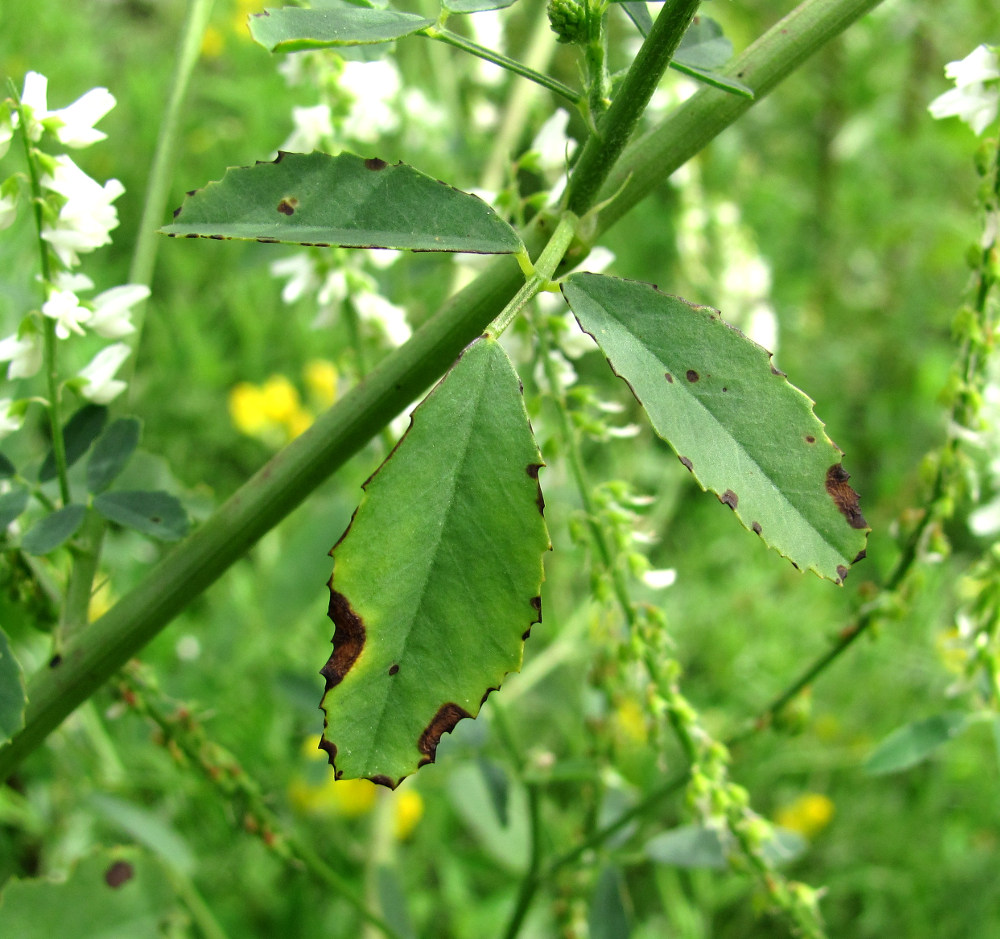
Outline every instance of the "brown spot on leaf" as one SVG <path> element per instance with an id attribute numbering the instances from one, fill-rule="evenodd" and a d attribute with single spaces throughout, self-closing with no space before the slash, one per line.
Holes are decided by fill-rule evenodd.
<path id="1" fill-rule="evenodd" d="M 388 166 L 387 162 L 379 158 L 368 158 L 363 162 L 366 168 L 373 171 L 379 171 L 384 169 Z"/>
<path id="2" fill-rule="evenodd" d="M 777 368 L 772 362 L 770 368 L 772 373 L 776 376 L 783 377 L 787 377 L 786 373 Z"/>
<path id="3" fill-rule="evenodd" d="M 395 663 L 389 667 L 388 674 L 392 676 L 396 675 L 399 671 L 399 665 Z"/>
<path id="4" fill-rule="evenodd" d="M 287 216 L 293 215 L 299 204 L 299 200 L 293 196 L 282 198 L 277 207 L 278 212 Z"/>
<path id="5" fill-rule="evenodd" d="M 531 604 L 538 616 L 537 623 L 542 622 L 541 597 L 539 596 L 533 596 L 530 601 Z"/>
<path id="6" fill-rule="evenodd" d="M 840 582 L 843 582 L 846 578 L 849 572 L 849 568 L 844 565 L 838 565 L 836 569 L 838 576 Z"/>
<path id="7" fill-rule="evenodd" d="M 685 456 L 679 455 L 678 457 L 680 462 L 684 465 L 686 469 L 693 472 L 693 463 L 689 458 Z"/>
<path id="8" fill-rule="evenodd" d="M 491 693 L 499 690 L 499 686 L 495 686 L 487 689 L 483 695 L 480 702 L 481 707 L 487 700 Z"/>
<path id="9" fill-rule="evenodd" d="M 815 444 L 816 440 L 815 436 L 811 435 L 806 435 L 805 438 L 806 442 L 810 444 Z"/>
<path id="10" fill-rule="evenodd" d="M 692 369 L 688 369 L 686 373 L 686 377 L 688 381 L 693 383 L 698 381 L 700 377 L 698 372 Z"/>
<path id="11" fill-rule="evenodd" d="M 543 495 L 540 484 L 538 481 L 539 471 L 544 464 L 529 464 L 526 468 L 528 475 L 535 481 L 537 486 L 536 503 L 540 514 L 544 516 L 544 510 L 545 504 Z"/>
<path id="12" fill-rule="evenodd" d="M 57 653 L 51 657 L 48 664 L 50 668 L 56 668 L 62 663 L 63 659 L 62 655 Z"/>
<path id="13" fill-rule="evenodd" d="M 719 498 L 722 503 L 729 506 L 733 510 L 737 509 L 738 501 L 738 496 L 733 490 L 727 489 Z"/>
<path id="14" fill-rule="evenodd" d="M 331 577 L 330 586 L 331 597 L 328 614 L 335 624 L 335 630 L 332 640 L 334 650 L 326 664 L 319 672 L 326 680 L 326 692 L 341 682 L 362 652 L 366 639 L 366 630 L 360 617 L 354 612 L 345 596 L 333 589 L 333 581 Z"/>
<path id="15" fill-rule="evenodd" d="M 848 485 L 849 475 L 843 468 L 842 464 L 835 464 L 828 469 L 826 476 L 826 489 L 840 512 L 844 515 L 851 527 L 857 529 L 867 529 L 868 525 L 860 510 L 858 494 Z"/>
<path id="16" fill-rule="evenodd" d="M 337 748 L 338 747 L 323 737 L 318 745 L 318 749 L 322 750 L 327 753 L 329 765 L 335 767 L 335 761 L 337 754 Z M 340 778 L 341 772 L 339 771 L 335 771 L 335 778 Z"/>
<path id="17" fill-rule="evenodd" d="M 393 781 L 390 777 L 380 774 L 372 776 L 368 777 L 372 783 L 386 787 L 391 790 L 396 788 L 400 781 Z"/>
<path id="18" fill-rule="evenodd" d="M 181 212 L 183 208 L 179 207 L 175 209 L 174 208 L 172 215 L 172 216 L 175 220 Z"/>
<path id="19" fill-rule="evenodd" d="M 759 522 L 755 520 L 752 523 L 751 528 L 755 534 L 759 536 L 762 535 L 762 528 Z"/>
<path id="20" fill-rule="evenodd" d="M 133 865 L 123 860 L 117 860 L 106 871 L 104 877 L 106 884 L 113 889 L 117 889 L 129 880 L 133 878 L 135 873 Z"/>
<path id="21" fill-rule="evenodd" d="M 430 723 L 420 736 L 417 747 L 423 756 L 419 764 L 421 766 L 434 762 L 437 747 L 443 734 L 450 733 L 461 719 L 472 716 L 457 704 L 449 702 L 441 706 Z"/>
<path id="22" fill-rule="evenodd" d="M 664 376 L 668 383 L 673 383 L 674 380 L 672 374 L 666 371 Z"/>
<path id="23" fill-rule="evenodd" d="M 866 550 L 862 549 L 855 557 L 852 562 L 853 565 L 857 563 L 866 557 Z"/>

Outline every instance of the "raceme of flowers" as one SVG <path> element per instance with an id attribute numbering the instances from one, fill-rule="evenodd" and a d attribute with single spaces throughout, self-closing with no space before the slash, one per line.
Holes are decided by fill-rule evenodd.
<path id="1" fill-rule="evenodd" d="M 954 81 L 955 87 L 934 99 L 927 108 L 935 119 L 957 116 L 979 136 L 996 119 L 1000 110 L 1000 47 L 982 44 L 963 59 L 948 63 L 945 67 L 945 75 Z"/>
<path id="2" fill-rule="evenodd" d="M 85 300 L 83 295 L 95 289 L 92 279 L 77 271 L 81 256 L 111 242 L 110 232 L 119 225 L 115 202 L 125 190 L 116 178 L 101 184 L 89 176 L 66 154 L 52 155 L 38 146 L 48 135 L 63 146 L 80 150 L 104 139 L 106 135 L 93 126 L 115 106 L 115 99 L 105 87 L 92 89 L 65 108 L 49 109 L 47 79 L 35 71 L 26 74 L 19 104 L 9 101 L 0 106 L 0 157 L 5 156 L 16 132 L 24 135 L 42 203 L 40 237 L 48 247 L 46 276 L 41 279 L 44 299 L 39 308 L 25 316 L 14 332 L 0 340 L 0 362 L 7 363 L 6 376 L 9 381 L 34 377 L 43 365 L 46 327 L 61 341 L 90 334 L 114 342 L 98 351 L 91 361 L 68 382 L 84 399 L 105 405 L 123 392 L 127 383 L 114 377 L 130 353 L 128 344 L 118 341 L 135 331 L 130 318 L 133 308 L 149 296 L 148 287 L 132 284 L 113 287 Z M 0 185 L 0 229 L 11 226 L 21 203 L 26 202 L 30 187 L 23 173 L 12 175 Z M 7 398 L 0 398 L 0 438 L 19 428 L 28 403 Z"/>

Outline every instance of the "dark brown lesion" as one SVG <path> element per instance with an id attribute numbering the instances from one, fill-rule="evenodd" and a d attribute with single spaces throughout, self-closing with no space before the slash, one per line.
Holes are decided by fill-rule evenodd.
<path id="1" fill-rule="evenodd" d="M 293 215 L 299 204 L 299 200 L 294 197 L 290 196 L 284 198 L 278 203 L 277 210 L 278 212 L 287 216 Z"/>
<path id="2" fill-rule="evenodd" d="M 134 877 L 135 872 L 132 864 L 123 860 L 117 860 L 108 868 L 104 875 L 105 883 L 113 889 L 117 889 Z"/>
<path id="3" fill-rule="evenodd" d="M 329 659 L 320 672 L 325 678 L 327 692 L 341 682 L 360 655 L 364 647 L 366 639 L 366 630 L 360 617 L 355 613 L 346 597 L 333 588 L 332 577 L 329 585 L 331 594 L 328 615 L 336 626 L 332 640 L 334 649 Z"/>
<path id="4" fill-rule="evenodd" d="M 544 516 L 544 511 L 545 503 L 539 480 L 539 470 L 545 464 L 529 464 L 526 468 L 527 473 L 536 483 L 537 488 L 536 503 L 539 513 Z"/>
<path id="5" fill-rule="evenodd" d="M 754 533 L 758 535 L 758 536 L 762 535 L 762 527 L 759 522 L 755 520 L 752 523 L 751 527 Z"/>
<path id="6" fill-rule="evenodd" d="M 722 503 L 729 506 L 733 511 L 738 507 L 738 496 L 733 490 L 727 489 L 719 498 Z"/>
<path id="7" fill-rule="evenodd" d="M 846 578 L 849 572 L 849 568 L 844 565 L 838 565 L 836 569 L 838 576 L 840 582 L 843 582 Z"/>
<path id="8" fill-rule="evenodd" d="M 417 746 L 422 756 L 419 767 L 434 762 L 436 751 L 442 735 L 451 732 L 460 720 L 472 716 L 457 704 L 449 702 L 441 706 L 430 723 L 420 736 Z"/>
<path id="9" fill-rule="evenodd" d="M 835 464 L 827 470 L 825 485 L 838 510 L 843 514 L 852 528 L 859 529 L 865 529 L 869 527 L 861 512 L 859 502 L 859 495 L 847 484 L 850 477 L 841 464 Z"/>
<path id="10" fill-rule="evenodd" d="M 369 158 L 364 161 L 365 166 L 368 170 L 379 171 L 384 169 L 388 166 L 387 162 L 379 158 Z"/>
<path id="11" fill-rule="evenodd" d="M 678 456 L 680 462 L 690 471 L 693 471 L 693 463 L 688 457 L 681 455 Z"/>
<path id="12" fill-rule="evenodd" d="M 688 381 L 693 383 L 699 381 L 700 376 L 698 372 L 693 369 L 689 369 L 686 373 L 686 377 Z"/>

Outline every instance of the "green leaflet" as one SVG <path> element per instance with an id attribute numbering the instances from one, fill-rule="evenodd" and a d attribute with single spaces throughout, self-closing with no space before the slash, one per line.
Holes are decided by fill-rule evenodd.
<path id="1" fill-rule="evenodd" d="M 24 710 L 26 699 L 25 688 L 22 670 L 10 647 L 6 633 L 0 627 L 0 746 L 12 738 L 24 726 Z"/>
<path id="2" fill-rule="evenodd" d="M 221 181 L 213 182 L 188 197 L 164 233 L 176 237 L 208 237 L 310 245 L 494 254 L 518 253 L 524 247 L 515 231 L 477 196 L 457 190 L 401 163 L 392 166 L 377 158 L 366 159 L 346 152 L 336 156 L 315 152 L 308 154 L 281 153 L 274 162 L 229 169 Z"/>
<path id="3" fill-rule="evenodd" d="M 256 42 L 273 52 L 290 52 L 323 47 L 378 43 L 396 40 L 433 25 L 435 21 L 414 14 L 385 9 L 371 9 L 344 4 L 318 9 L 306 9 L 290 6 L 267 10 L 251 16 L 249 21 L 251 34 Z"/>
<path id="4" fill-rule="evenodd" d="M 864 771 L 872 776 L 901 771 L 924 761 L 943 745 L 966 729 L 970 724 L 969 716 L 964 712 L 950 711 L 909 723 L 895 730 L 879 743 L 864 765 Z"/>
<path id="5" fill-rule="evenodd" d="M 335 623 L 334 652 L 322 671 L 328 682 L 322 705 L 327 715 L 323 744 L 339 777 L 364 777 L 392 787 L 425 763 L 433 762 L 438 741 L 463 717 L 476 716 L 486 695 L 520 666 L 524 641 L 532 624 L 540 620 L 541 556 L 549 546 L 537 476 L 541 462 L 524 407 L 518 378 L 505 352 L 494 339 L 481 338 L 467 348 L 456 364 L 414 412 L 408 432 L 364 488 L 365 494 L 347 532 L 333 549 L 330 614 Z"/>
<path id="6" fill-rule="evenodd" d="M 827 437 L 809 399 L 770 363 L 770 354 L 724 322 L 716 311 L 661 293 L 649 285 L 589 273 L 570 275 L 563 284 L 563 293 L 583 329 L 595 338 L 615 372 L 629 384 L 659 435 L 668 441 L 702 487 L 714 491 L 736 514 L 742 523 L 795 565 L 841 584 L 853 562 L 863 557 L 868 528 L 841 464 L 842 453 Z"/>

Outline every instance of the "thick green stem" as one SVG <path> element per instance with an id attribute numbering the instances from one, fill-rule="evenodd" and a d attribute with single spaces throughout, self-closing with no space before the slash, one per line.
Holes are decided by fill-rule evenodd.
<path id="1" fill-rule="evenodd" d="M 567 193 L 567 208 L 581 216 L 593 206 L 598 192 L 621 155 L 699 6 L 701 0 L 674 0 L 662 9 L 608 110 L 599 121 L 598 132 L 589 138 L 574 169 Z"/>
<path id="2" fill-rule="evenodd" d="M 25 726 L 0 753 L 0 779 L 5 778 L 63 719 L 249 549 L 256 540 L 273 527 L 447 369 L 464 346 L 483 331 L 524 282 L 517 262 L 508 257 L 499 259 L 413 335 L 412 340 L 381 363 L 368 378 L 341 399 L 306 432 L 279 453 L 204 524 L 87 631 L 86 642 L 71 642 L 58 666 L 43 670 L 31 680 Z M 811 52 L 877 4 L 878 0 L 807 0 L 800 9 L 778 25 L 740 61 L 745 76 L 767 75 L 767 91 L 804 59 L 796 46 L 803 41 Z M 734 97 L 720 92 L 697 95 L 658 129 L 661 149 L 655 175 L 642 169 L 649 161 L 648 144 L 625 156 L 623 167 L 607 182 L 612 194 L 627 179 L 626 191 L 631 204 L 638 202 L 641 185 L 646 193 L 700 150 L 707 140 L 702 133 L 686 135 L 681 130 L 704 123 L 713 137 L 739 115 L 729 109 Z M 546 242 L 546 220 L 542 218 L 524 235 L 527 246 L 535 252 Z M 598 214 L 594 236 L 622 215 L 617 199 Z M 581 193 L 576 200 L 585 212 L 594 204 Z M 714 112 L 719 108 L 729 117 L 721 120 Z M 632 181 L 633 170 L 641 176 L 641 183 Z M 807 21 L 808 30 L 795 27 Z"/>

